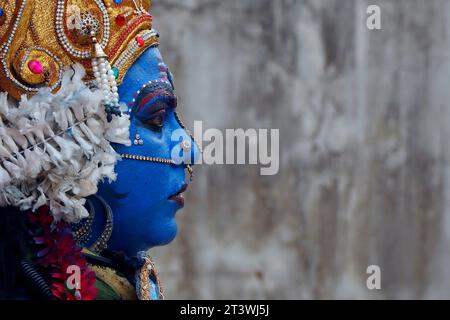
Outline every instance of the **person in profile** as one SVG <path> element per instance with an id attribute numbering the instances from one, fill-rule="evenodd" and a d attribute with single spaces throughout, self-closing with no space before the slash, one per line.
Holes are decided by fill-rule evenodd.
<path id="1" fill-rule="evenodd" d="M 177 112 L 177 99 L 172 75 L 159 52 L 159 35 L 152 27 L 150 0 L 57 0 L 19 0 L 3 3 L 0 12 L 1 63 L 0 80 L 0 208 L 0 299 L 117 300 L 155 300 L 163 298 L 162 287 L 154 264 L 148 254 L 150 248 L 170 243 L 176 235 L 176 212 L 184 206 L 184 193 L 193 174 L 191 165 L 199 155 L 199 149 Z M 174 158 L 171 151 L 179 147 L 178 157 Z M 178 132 L 179 141 L 173 139 L 173 132 Z"/>

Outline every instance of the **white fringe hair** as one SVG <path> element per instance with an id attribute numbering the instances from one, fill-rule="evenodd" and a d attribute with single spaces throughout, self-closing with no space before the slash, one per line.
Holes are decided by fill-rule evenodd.
<path id="1" fill-rule="evenodd" d="M 76 222 L 89 215 L 84 206 L 86 197 L 96 193 L 98 183 L 104 179 L 115 180 L 114 166 L 119 157 L 109 143 L 130 145 L 129 132 L 130 121 L 127 115 L 115 116 L 108 124 L 102 100 L 102 91 L 89 89 L 82 80 L 85 74 L 84 68 L 80 65 L 74 65 L 64 72 L 61 88 L 54 95 L 48 87 L 42 89 L 29 100 L 24 94 L 18 104 L 9 99 L 6 93 L 0 91 L 0 206 L 14 206 L 24 210 L 32 209 L 34 211 L 44 205 L 48 205 L 55 219 Z"/>

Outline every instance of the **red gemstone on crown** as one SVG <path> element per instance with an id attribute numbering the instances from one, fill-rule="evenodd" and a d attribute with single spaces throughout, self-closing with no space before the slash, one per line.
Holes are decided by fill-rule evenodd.
<path id="1" fill-rule="evenodd" d="M 30 60 L 28 63 L 28 67 L 33 74 L 42 74 L 43 72 L 43 66 L 41 62 L 36 60 Z"/>
<path id="2" fill-rule="evenodd" d="M 115 23 L 119 26 L 121 26 L 125 25 L 126 21 L 126 18 L 124 14 L 121 14 L 117 15 L 115 19 Z"/>
<path id="3" fill-rule="evenodd" d="M 145 42 L 142 37 L 137 37 L 136 40 L 138 44 L 139 47 L 143 47 L 145 43 Z"/>

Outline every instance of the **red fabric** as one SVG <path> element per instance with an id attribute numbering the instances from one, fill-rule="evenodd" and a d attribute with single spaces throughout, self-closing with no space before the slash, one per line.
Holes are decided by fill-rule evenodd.
<path id="1" fill-rule="evenodd" d="M 95 300 L 97 293 L 97 288 L 95 287 L 96 275 L 88 266 L 80 247 L 77 244 L 74 238 L 69 224 L 62 221 L 56 222 L 53 218 L 48 207 L 44 206 L 38 209 L 36 213 L 30 211 L 28 214 L 29 220 L 36 228 L 36 233 L 32 236 L 37 247 L 35 264 L 46 270 L 51 277 L 51 290 L 55 297 L 62 300 Z M 69 266 L 78 266 L 80 269 L 80 290 L 69 289 L 67 285 L 67 281 L 72 274 L 68 272 Z"/>

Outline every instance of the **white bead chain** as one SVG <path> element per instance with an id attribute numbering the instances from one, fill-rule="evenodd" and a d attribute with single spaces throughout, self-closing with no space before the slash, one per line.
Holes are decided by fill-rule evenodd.
<path id="1" fill-rule="evenodd" d="M 108 121 L 111 121 L 113 114 L 120 115 L 119 97 L 117 84 L 115 76 L 110 64 L 101 48 L 96 42 L 96 38 L 92 34 L 94 46 L 98 46 L 95 48 L 96 56 L 92 60 L 92 69 L 94 74 L 96 87 L 101 90 L 102 90 L 104 98 L 103 102 L 108 116 Z"/>

